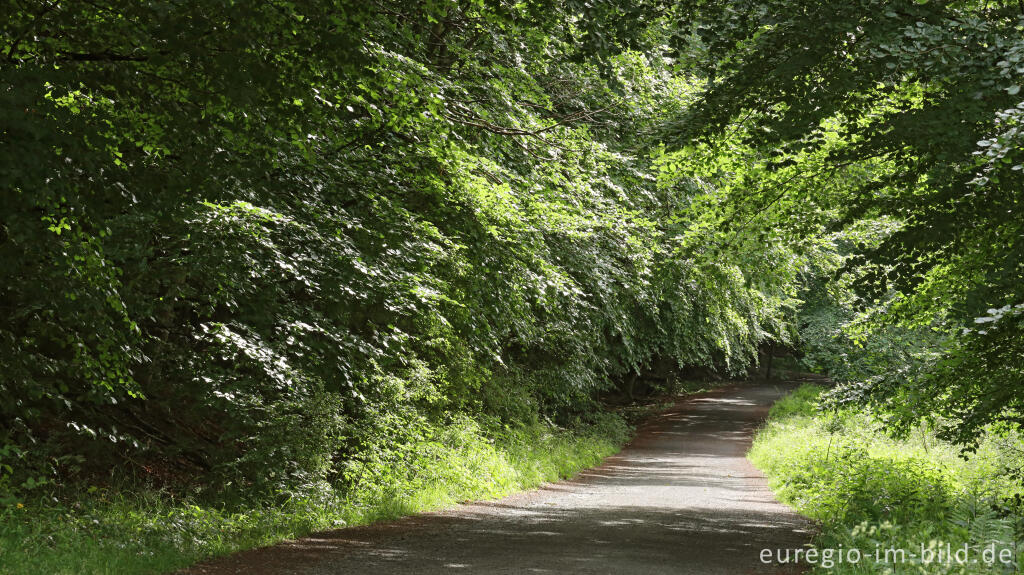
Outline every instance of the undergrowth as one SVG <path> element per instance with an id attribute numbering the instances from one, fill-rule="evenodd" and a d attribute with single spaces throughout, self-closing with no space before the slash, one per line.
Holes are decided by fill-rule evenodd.
<path id="1" fill-rule="evenodd" d="M 1021 468 L 1023 464 L 1020 435 L 1010 432 L 989 432 L 974 454 L 963 456 L 959 448 L 939 440 L 926 428 L 918 429 L 907 437 L 896 439 L 884 433 L 880 423 L 867 412 L 854 410 L 824 411 L 817 406 L 821 387 L 805 385 L 774 405 L 767 424 L 759 433 L 749 454 L 751 461 L 768 475 L 777 496 L 804 515 L 820 522 L 821 530 L 814 543 L 818 553 L 802 563 L 815 566 L 809 573 L 856 574 L 872 573 L 957 574 L 1018 573 L 1021 556 Z M 953 552 L 940 558 L 939 549 Z M 821 560 L 831 553 L 831 561 Z"/>
<path id="2" fill-rule="evenodd" d="M 70 496 L 23 501 L 0 508 L 0 573 L 6 575 L 71 574 L 128 574 L 159 573 L 184 567 L 201 559 L 304 535 L 316 530 L 363 524 L 441 507 L 465 500 L 492 498 L 570 476 L 620 449 L 630 432 L 621 416 L 599 413 L 593 423 L 569 432 L 544 423 L 489 432 L 468 418 L 457 421 L 404 447 L 405 457 L 366 458 L 355 467 L 344 491 L 324 482 L 307 485 L 259 505 L 232 510 L 165 493 L 136 493 L 126 489 L 94 488 Z"/>

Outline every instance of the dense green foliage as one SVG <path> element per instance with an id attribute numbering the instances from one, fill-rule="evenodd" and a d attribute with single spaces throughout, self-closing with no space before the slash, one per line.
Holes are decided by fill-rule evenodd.
<path id="1" fill-rule="evenodd" d="M 591 419 L 596 396 L 619 382 L 630 393 L 635 373 L 701 366 L 739 374 L 755 361 L 759 343 L 790 341 L 800 255 L 784 246 L 707 254 L 705 208 L 716 192 L 677 172 L 646 144 L 666 112 L 683 111 L 701 83 L 647 48 L 664 44 L 671 30 L 655 8 L 636 4 L 403 3 L 271 2 L 261 4 L 132 2 L 45 4 L 33 11 L 9 1 L 4 8 L 2 179 L 0 373 L 4 492 L 29 492 L 87 481 L 101 485 L 129 476 L 176 493 L 200 493 L 211 487 L 222 501 L 319 484 L 350 486 L 368 466 L 423 456 L 410 447 L 470 418 L 493 435 L 540 420 L 570 426 Z"/>
<path id="2" fill-rule="evenodd" d="M 864 561 L 821 566 L 820 555 L 813 573 L 887 573 L 954 574 L 1015 573 L 1024 553 L 1018 536 L 1024 521 L 1020 506 L 1023 489 L 1015 474 L 1023 465 L 1019 435 L 985 434 L 974 457 L 964 460 L 957 447 L 936 438 L 931 430 L 921 427 L 905 440 L 892 440 L 871 414 L 855 409 L 821 412 L 817 402 L 821 387 L 805 385 L 774 406 L 767 426 L 759 434 L 750 453 L 751 460 L 768 475 L 779 497 L 807 516 L 820 520 L 823 527 L 814 544 L 820 549 L 861 549 Z M 921 546 L 934 551 L 948 543 L 954 551 L 969 547 L 968 565 L 956 561 L 923 563 Z M 875 548 L 905 550 L 903 555 L 875 556 Z M 991 565 L 987 564 L 983 552 L 994 544 L 998 550 Z M 1007 562 L 999 561 L 998 551 L 1008 550 Z"/>
<path id="3" fill-rule="evenodd" d="M 923 418 L 941 423 L 944 435 L 968 445 L 993 421 L 1019 423 L 1024 377 L 1024 235 L 1024 161 L 1020 118 L 1024 110 L 1024 7 L 1018 2 L 900 0 L 700 2 L 678 3 L 680 26 L 701 40 L 705 72 L 712 78 L 699 101 L 669 122 L 665 134 L 684 150 L 706 141 L 721 166 L 723 154 L 734 168 L 718 174 L 734 187 L 719 227 L 738 238 L 779 228 L 805 242 L 832 237 L 842 259 L 829 272 L 839 274 L 832 285 L 820 283 L 809 299 L 825 305 L 807 307 L 803 322 L 816 325 L 808 335 L 843 334 L 814 341 L 811 347 L 831 348 L 831 370 L 849 384 L 841 394 L 845 400 L 885 407 L 894 424 L 906 431 Z"/>

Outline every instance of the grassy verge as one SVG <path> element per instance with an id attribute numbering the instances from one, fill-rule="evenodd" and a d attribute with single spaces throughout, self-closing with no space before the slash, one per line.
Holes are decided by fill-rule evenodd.
<path id="1" fill-rule="evenodd" d="M 596 423 L 571 431 L 557 430 L 544 424 L 487 434 L 470 418 L 453 422 L 437 433 L 405 446 L 402 452 L 382 451 L 386 456 L 365 459 L 348 471 L 352 474 L 344 493 L 326 484 L 307 485 L 262 504 L 232 511 L 162 494 L 129 494 L 93 489 L 69 498 L 18 502 L 0 509 L 0 573 L 7 575 L 67 574 L 127 574 L 160 573 L 187 566 L 201 559 L 308 534 L 312 531 L 371 522 L 449 505 L 460 501 L 497 497 L 571 475 L 616 452 L 629 437 L 629 429 L 621 416 L 609 414 L 596 417 Z"/>
<path id="2" fill-rule="evenodd" d="M 749 457 L 768 477 L 778 497 L 805 515 L 821 522 L 821 533 L 814 542 L 817 551 L 800 562 L 814 566 L 810 573 L 853 574 L 871 573 L 962 574 L 1015 573 L 1024 556 L 1020 542 L 1022 488 L 1019 472 L 1024 465 L 1021 437 L 1015 433 L 989 434 L 972 457 L 964 459 L 957 448 L 938 440 L 923 428 L 905 439 L 890 439 L 868 413 L 850 410 L 824 414 L 817 409 L 820 387 L 803 386 L 773 406 L 768 422 L 756 438 Z"/>

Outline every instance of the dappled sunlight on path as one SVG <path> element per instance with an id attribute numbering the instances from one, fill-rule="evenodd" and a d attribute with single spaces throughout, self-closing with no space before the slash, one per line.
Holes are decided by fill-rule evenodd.
<path id="1" fill-rule="evenodd" d="M 733 575 L 798 573 L 783 566 L 764 565 L 760 560 L 761 548 L 799 548 L 809 540 L 811 525 L 774 499 L 762 476 L 745 458 L 751 437 L 772 402 L 792 387 L 784 383 L 740 384 L 686 399 L 641 427 L 635 440 L 616 456 L 570 480 L 492 502 L 474 503 L 378 525 L 327 532 L 270 548 L 242 553 L 192 569 L 193 574 L 260 573 L 327 575 L 350 573 L 577 573 Z"/>

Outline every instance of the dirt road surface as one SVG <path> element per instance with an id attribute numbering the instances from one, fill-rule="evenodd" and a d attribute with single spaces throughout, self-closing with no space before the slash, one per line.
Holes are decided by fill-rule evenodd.
<path id="1" fill-rule="evenodd" d="M 632 443 L 617 455 L 572 479 L 495 501 L 462 505 L 440 512 L 422 514 L 382 524 L 326 532 L 268 548 L 240 553 L 191 568 L 190 575 L 261 574 L 331 575 L 352 574 L 618 574 L 727 575 L 800 573 L 791 566 L 763 564 L 760 555 L 761 549 L 799 549 L 810 539 L 812 526 L 774 498 L 763 476 L 744 458 L 753 434 L 771 403 L 794 385 L 773 382 L 734 385 L 684 399 L 643 426 Z"/>

